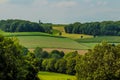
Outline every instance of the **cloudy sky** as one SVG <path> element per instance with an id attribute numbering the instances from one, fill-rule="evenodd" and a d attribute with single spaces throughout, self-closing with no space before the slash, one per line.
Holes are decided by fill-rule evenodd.
<path id="1" fill-rule="evenodd" d="M 38 22 L 38 20 L 41 20 L 42 22 L 55 23 L 65 23 L 82 22 L 89 22 L 96 21 L 113 20 L 120 20 L 120 0 L 0 0 L 0 20 L 3 19 L 22 19 L 31 21 Z"/>

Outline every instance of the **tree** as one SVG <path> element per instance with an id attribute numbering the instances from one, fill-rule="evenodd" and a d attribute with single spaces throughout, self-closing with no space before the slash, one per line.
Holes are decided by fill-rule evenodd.
<path id="1" fill-rule="evenodd" d="M 38 76 L 37 75 L 38 71 L 39 73 L 39 60 L 36 58 L 35 57 L 34 53 L 29 52 L 27 55 L 26 57 L 25 55 L 25 60 L 27 63 L 27 68 L 28 72 L 26 76 L 26 80 L 39 80 Z"/>
<path id="2" fill-rule="evenodd" d="M 120 67 L 119 69 L 120 65 L 120 45 L 115 46 L 115 45 L 104 43 L 103 42 L 100 46 L 100 44 L 96 46 L 93 50 L 89 50 L 89 52 L 81 57 L 78 57 L 77 62 L 76 68 L 77 74 L 77 79 L 80 80 L 120 80 Z"/>
<path id="3" fill-rule="evenodd" d="M 75 69 L 76 63 L 76 58 L 72 58 L 72 59 L 67 60 L 67 65 L 66 66 L 67 68 L 66 73 L 71 75 L 75 75 L 76 71 Z"/>
<path id="4" fill-rule="evenodd" d="M 35 72 L 30 70 L 29 68 L 33 68 L 35 67 L 31 65 L 33 64 L 29 63 L 32 61 L 28 61 L 31 59 L 26 58 L 27 53 L 26 55 L 26 53 L 27 51 L 23 49 L 24 48 L 20 45 L 19 44 L 17 39 L 15 38 L 8 38 L 1 36 L 0 37 L 0 80 L 29 80 L 27 79 L 32 80 L 40 80 L 38 79 L 36 73 L 37 75 L 38 71 Z M 31 77 L 31 79 L 29 73 L 34 74 L 34 77 Z"/>
<path id="5" fill-rule="evenodd" d="M 78 52 L 76 51 L 72 52 L 71 52 L 65 55 L 64 58 L 70 60 L 68 59 L 76 58 L 78 56 Z"/>
<path id="6" fill-rule="evenodd" d="M 99 35 L 120 35 L 118 34 L 120 30 L 119 24 L 120 26 L 120 21 L 115 21 L 117 22 L 111 21 L 104 21 L 102 22 L 96 22 L 84 23 L 82 24 L 78 22 L 76 22 L 72 24 L 66 25 L 64 28 L 66 33 L 72 33 L 83 34 L 94 35 L 98 36 Z"/>
<path id="7" fill-rule="evenodd" d="M 55 66 L 55 70 L 56 68 L 57 72 L 62 73 L 66 73 L 66 68 L 67 70 L 66 66 L 67 62 L 65 59 L 60 59 L 56 62 Z"/>
<path id="8" fill-rule="evenodd" d="M 47 51 L 43 51 L 42 48 L 38 47 L 36 47 L 34 51 L 35 57 L 39 59 L 42 58 L 48 58 L 49 55 Z"/>
<path id="9" fill-rule="evenodd" d="M 42 62 L 42 69 L 43 71 L 47 71 L 46 66 L 47 68 L 48 62 L 49 59 L 44 59 Z"/>
<path id="10" fill-rule="evenodd" d="M 55 67 L 56 59 L 52 58 L 54 59 L 51 58 L 51 60 L 50 58 L 46 67 L 47 72 L 48 71 L 55 72 Z"/>
<path id="11" fill-rule="evenodd" d="M 61 52 L 57 50 L 53 50 L 50 54 L 50 56 L 49 54 L 50 58 L 54 58 L 58 59 L 63 57 L 64 56 L 64 52 L 61 51 Z"/>
<path id="12" fill-rule="evenodd" d="M 27 71 L 25 68 L 24 64 L 23 66 L 24 60 L 21 54 L 22 54 L 21 51 L 22 53 L 21 48 L 22 48 L 17 41 L 13 38 L 9 39 L 11 38 L 6 38 L 2 36 L 0 36 L 0 79 L 3 80 L 20 80 L 20 79 L 24 80 L 26 79 Z"/>

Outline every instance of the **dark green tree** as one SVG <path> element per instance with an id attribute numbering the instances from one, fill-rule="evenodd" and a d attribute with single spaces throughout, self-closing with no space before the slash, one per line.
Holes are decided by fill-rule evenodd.
<path id="1" fill-rule="evenodd" d="M 60 73 L 66 73 L 66 68 L 67 70 L 66 66 L 67 62 L 65 59 L 60 59 L 56 62 L 55 67 L 56 71 Z"/>
<path id="2" fill-rule="evenodd" d="M 8 38 L 1 36 L 0 37 L 0 80 L 39 80 L 39 78 L 37 76 L 38 71 L 31 71 L 30 68 L 31 68 L 35 70 L 34 68 L 35 62 L 33 62 L 31 62 L 35 60 L 30 61 L 32 60 L 30 59 L 28 59 L 27 54 L 28 56 L 28 52 L 29 51 L 25 50 L 25 48 L 20 45 L 19 44 L 17 39 L 15 38 Z M 34 75 L 33 77 L 30 77 L 30 73 Z M 34 65 L 32 64 L 33 63 L 34 63 Z"/>

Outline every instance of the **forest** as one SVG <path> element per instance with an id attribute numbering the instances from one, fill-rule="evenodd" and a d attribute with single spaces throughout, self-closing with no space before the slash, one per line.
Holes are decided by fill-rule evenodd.
<path id="1" fill-rule="evenodd" d="M 95 35 L 93 36 L 100 35 L 105 35 L 103 36 L 107 35 L 118 36 L 120 35 L 120 21 L 104 21 L 102 22 L 96 22 L 84 23 L 76 22 L 72 24 L 70 24 L 66 26 L 65 27 L 65 32 L 68 33 L 73 34 L 74 33 L 78 34 L 82 34 Z"/>
<path id="2" fill-rule="evenodd" d="M 9 20 L 1 20 L 0 23 L 0 29 L 6 32 L 45 32 L 50 33 L 52 28 L 52 24 L 50 23 L 43 23 L 39 21 L 39 23 L 27 21 L 25 20 L 11 19 L 7 19 Z"/>

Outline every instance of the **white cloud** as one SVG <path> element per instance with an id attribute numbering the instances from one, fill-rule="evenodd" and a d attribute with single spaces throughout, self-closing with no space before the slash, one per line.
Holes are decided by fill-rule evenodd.
<path id="1" fill-rule="evenodd" d="M 82 0 L 86 2 L 88 3 L 93 1 L 91 0 Z"/>
<path id="2" fill-rule="evenodd" d="M 0 0 L 0 4 L 2 4 L 8 2 L 8 0 Z"/>
<path id="3" fill-rule="evenodd" d="M 34 5 L 40 5 L 38 6 L 48 5 L 49 1 L 48 3 L 48 0 L 35 0 L 33 4 Z"/>
<path id="4" fill-rule="evenodd" d="M 56 2 L 56 4 L 54 6 L 62 8 L 61 7 L 63 8 L 66 7 L 72 7 L 78 4 L 77 3 L 76 1 L 62 1 L 60 2 Z"/>
<path id="5" fill-rule="evenodd" d="M 105 1 L 99 1 L 98 0 L 97 5 L 102 6 L 107 5 L 107 2 Z"/>

